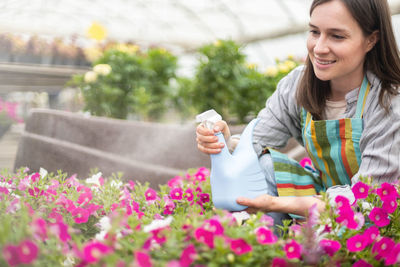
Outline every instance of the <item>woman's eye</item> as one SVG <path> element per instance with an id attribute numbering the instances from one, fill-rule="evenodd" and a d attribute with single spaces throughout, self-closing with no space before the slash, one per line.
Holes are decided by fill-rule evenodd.
<path id="1" fill-rule="evenodd" d="M 316 30 L 310 30 L 310 33 L 314 35 L 316 35 L 320 33 Z"/>
<path id="2" fill-rule="evenodd" d="M 333 35 L 332 34 L 333 38 L 338 39 L 344 39 L 344 36 L 338 35 Z"/>

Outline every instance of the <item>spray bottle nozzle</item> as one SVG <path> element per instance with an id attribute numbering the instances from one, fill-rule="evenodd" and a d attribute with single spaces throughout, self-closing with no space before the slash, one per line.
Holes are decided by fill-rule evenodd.
<path id="1" fill-rule="evenodd" d="M 214 124 L 222 119 L 221 115 L 220 115 L 213 109 L 206 111 L 196 116 L 196 122 L 202 123 L 205 127 L 212 130 L 214 126 Z"/>

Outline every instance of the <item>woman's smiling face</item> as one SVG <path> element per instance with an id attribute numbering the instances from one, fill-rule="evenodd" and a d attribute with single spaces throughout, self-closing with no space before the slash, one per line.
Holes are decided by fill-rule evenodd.
<path id="1" fill-rule="evenodd" d="M 359 86 L 363 78 L 363 66 L 366 53 L 374 46 L 370 44 L 369 38 L 365 37 L 360 27 L 342 1 L 338 0 L 333 0 L 317 6 L 312 12 L 310 20 L 310 30 L 307 42 L 307 47 L 310 59 L 314 68 L 315 75 L 321 80 L 325 81 L 330 80 L 331 84 L 344 85 L 354 88 Z"/>

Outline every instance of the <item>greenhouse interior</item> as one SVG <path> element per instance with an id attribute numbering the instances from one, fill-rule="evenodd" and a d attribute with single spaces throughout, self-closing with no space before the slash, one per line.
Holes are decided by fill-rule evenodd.
<path id="1" fill-rule="evenodd" d="M 400 53 L 400 0 L 200 0 L 68 0 L 2 0 L 0 4 L 0 214 L 0 266 L 165 266 L 169 267 L 210 266 L 400 266 L 400 138 L 398 128 L 400 124 Z M 369 45 L 364 46 L 356 47 L 359 39 Z M 337 88 L 335 82 L 347 88 Z"/>

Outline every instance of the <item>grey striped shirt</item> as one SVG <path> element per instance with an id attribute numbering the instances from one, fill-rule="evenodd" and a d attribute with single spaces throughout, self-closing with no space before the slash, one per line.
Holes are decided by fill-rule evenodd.
<path id="1" fill-rule="evenodd" d="M 352 179 L 353 183 L 357 182 L 360 175 L 374 177 L 373 183 L 393 182 L 400 179 L 400 95 L 394 96 L 391 101 L 390 112 L 387 114 L 379 104 L 380 80 L 373 74 L 368 72 L 367 77 L 371 84 L 371 88 L 366 101 L 363 117 L 364 129 L 360 140 L 361 160 L 361 164 L 358 172 Z M 301 108 L 297 105 L 295 97 L 296 89 L 304 67 L 300 66 L 290 73 L 280 81 L 275 92 L 266 102 L 266 107 L 259 112 L 258 117 L 261 119 L 254 130 L 253 137 L 254 147 L 258 155 L 260 155 L 264 147 L 283 148 L 286 144 L 289 138 L 293 137 L 303 144 L 301 133 Z M 347 107 L 345 112 L 342 118 L 350 118 L 354 116 L 356 111 L 356 106 L 359 88 L 355 88 L 346 95 Z"/>

